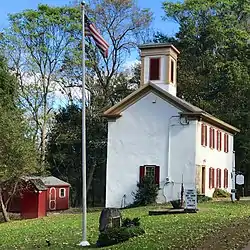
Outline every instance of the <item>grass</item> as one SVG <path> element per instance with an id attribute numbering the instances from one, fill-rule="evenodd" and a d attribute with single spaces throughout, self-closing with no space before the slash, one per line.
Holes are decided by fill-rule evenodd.
<path id="1" fill-rule="evenodd" d="M 246 201 L 233 204 L 229 202 L 212 202 L 204 203 L 199 205 L 200 211 L 196 214 L 160 215 L 162 216 L 148 216 L 148 211 L 150 207 L 135 208 L 126 210 L 122 210 L 123 217 L 140 217 L 142 226 L 146 232 L 146 234 L 130 240 L 121 244 L 106 248 L 107 249 L 165 249 L 188 249 L 200 246 L 211 239 L 213 242 L 213 237 L 218 235 L 226 229 L 232 227 L 232 223 L 240 223 L 243 221 L 248 221 L 250 213 L 250 203 Z M 0 233 L 1 237 L 0 244 L 0 249 L 10 250 L 13 249 L 49 249 L 45 240 L 50 240 L 51 244 L 50 249 L 81 249 L 77 245 L 81 240 L 81 215 L 77 214 L 69 214 L 64 213 L 57 215 L 52 215 L 39 219 L 15 221 L 0 224 Z M 100 212 L 88 213 L 88 239 L 93 245 L 89 249 L 93 249 L 98 236 L 98 223 Z M 236 249 L 235 247 L 230 249 Z"/>

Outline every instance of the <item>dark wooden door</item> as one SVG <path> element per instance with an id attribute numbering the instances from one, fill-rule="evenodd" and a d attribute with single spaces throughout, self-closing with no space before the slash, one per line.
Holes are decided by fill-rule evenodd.
<path id="1" fill-rule="evenodd" d="M 202 169 L 202 194 L 205 194 L 205 188 L 206 174 L 205 169 L 206 171 L 205 166 L 203 166 Z"/>

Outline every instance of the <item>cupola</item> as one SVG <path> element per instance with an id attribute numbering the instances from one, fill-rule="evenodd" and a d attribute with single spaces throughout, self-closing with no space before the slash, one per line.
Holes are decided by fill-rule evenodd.
<path id="1" fill-rule="evenodd" d="M 159 85 L 171 94 L 176 96 L 177 88 L 177 58 L 180 52 L 171 44 L 165 43 L 156 43 L 152 44 L 144 44 L 139 47 L 141 54 L 141 86 L 150 82 Z"/>

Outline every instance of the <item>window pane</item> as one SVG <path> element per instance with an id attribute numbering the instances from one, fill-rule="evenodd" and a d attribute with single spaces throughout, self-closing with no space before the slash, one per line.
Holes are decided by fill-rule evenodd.
<path id="1" fill-rule="evenodd" d="M 153 167 L 146 167 L 146 171 L 145 176 L 150 177 L 155 177 L 155 168 Z"/>

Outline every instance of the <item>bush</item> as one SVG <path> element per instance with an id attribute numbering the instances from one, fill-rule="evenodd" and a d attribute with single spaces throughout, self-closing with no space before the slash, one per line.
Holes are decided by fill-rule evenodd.
<path id="1" fill-rule="evenodd" d="M 204 195 L 197 195 L 197 203 L 200 203 L 210 201 L 212 200 L 212 198 Z"/>
<path id="2" fill-rule="evenodd" d="M 158 193 L 159 188 L 157 184 L 155 184 L 153 179 L 148 177 L 144 177 L 140 183 L 137 183 L 137 190 L 135 194 L 133 191 L 132 195 L 134 196 L 134 201 L 133 206 L 144 206 L 155 203 Z"/>
<path id="3" fill-rule="evenodd" d="M 215 198 L 225 198 L 230 197 L 230 193 L 222 189 L 217 189 L 217 187 L 214 191 L 213 196 Z"/>
<path id="4" fill-rule="evenodd" d="M 171 201 L 171 203 L 174 209 L 181 209 L 182 208 L 181 204 L 181 200 L 179 199 L 177 200 L 175 200 Z"/>
<path id="5" fill-rule="evenodd" d="M 140 225 L 140 218 L 137 217 L 131 220 L 130 218 L 126 218 L 122 220 L 122 227 L 132 227 L 134 226 L 139 227 Z"/>
<path id="6" fill-rule="evenodd" d="M 130 238 L 144 234 L 146 232 L 140 227 L 135 226 L 131 227 L 127 227 L 113 228 L 109 228 L 106 230 L 100 233 L 97 243 L 97 246 L 100 247 L 108 246 L 120 243 L 126 241 Z"/>

